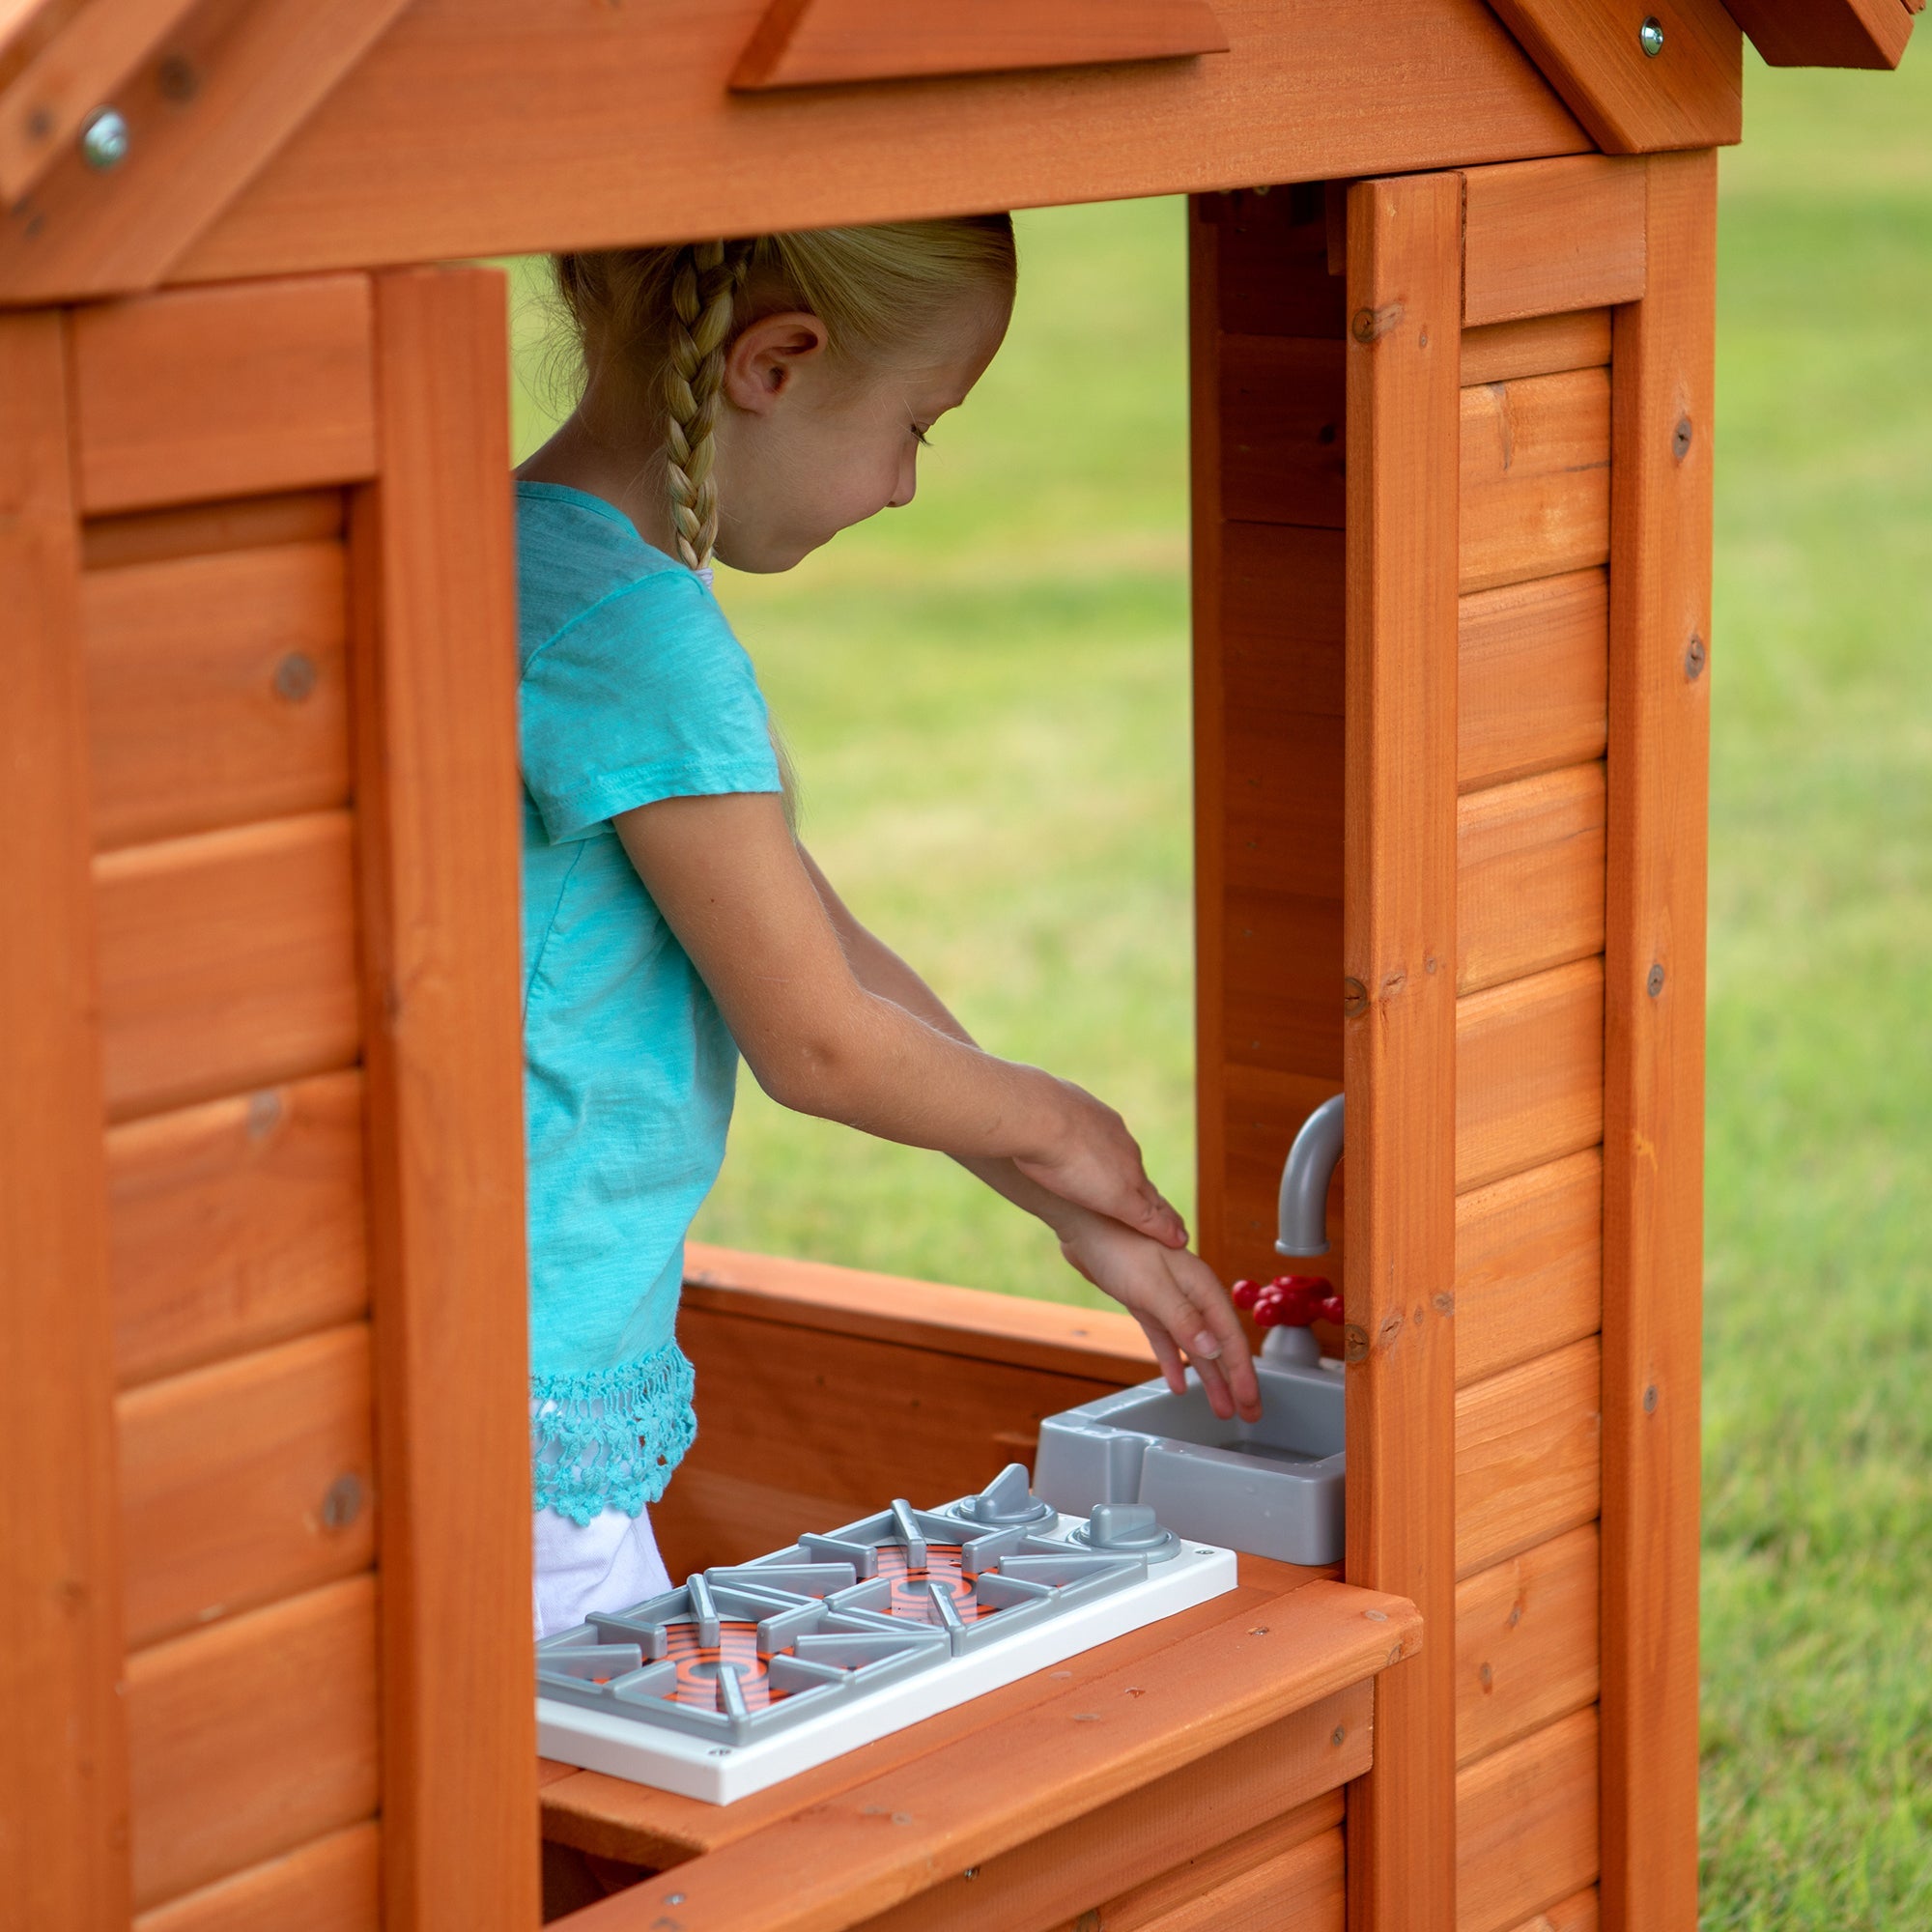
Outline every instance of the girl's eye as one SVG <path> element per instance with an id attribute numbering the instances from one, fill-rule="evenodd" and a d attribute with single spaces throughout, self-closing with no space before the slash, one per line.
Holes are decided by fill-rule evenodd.
<path id="1" fill-rule="evenodd" d="M 923 447 L 930 445 L 930 432 L 932 425 L 928 424 L 923 425 L 916 422 L 910 425 L 916 442 Z"/>

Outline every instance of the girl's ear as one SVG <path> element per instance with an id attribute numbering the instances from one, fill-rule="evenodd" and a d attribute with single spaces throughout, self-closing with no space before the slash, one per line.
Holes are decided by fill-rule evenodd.
<path id="1" fill-rule="evenodd" d="M 722 388 L 726 400 L 739 411 L 766 415 L 791 385 L 800 368 L 824 355 L 829 336 L 822 320 L 810 312 L 796 311 L 768 316 L 747 327 L 732 342 L 726 351 Z"/>

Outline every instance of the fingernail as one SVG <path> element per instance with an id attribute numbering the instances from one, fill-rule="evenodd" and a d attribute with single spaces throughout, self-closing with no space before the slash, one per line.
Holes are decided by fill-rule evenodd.
<path id="1" fill-rule="evenodd" d="M 1221 1351 L 1218 1344 L 1210 1333 L 1204 1331 L 1193 1340 L 1190 1346 L 1192 1353 L 1198 1357 L 1208 1359 L 1217 1359 Z"/>

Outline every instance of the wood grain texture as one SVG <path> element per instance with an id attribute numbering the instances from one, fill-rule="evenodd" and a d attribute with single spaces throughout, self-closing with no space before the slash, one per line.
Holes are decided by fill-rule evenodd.
<path id="1" fill-rule="evenodd" d="M 1463 1580 L 1457 1594 L 1458 1753 L 1463 1765 L 1596 1701 L 1599 1685 L 1600 1532 L 1588 1523 Z"/>
<path id="2" fill-rule="evenodd" d="M 1338 1829 L 1223 1876 L 1208 1860 L 1196 1861 L 1167 1880 L 1103 1907 L 1098 1922 L 1110 1932 L 1345 1932 L 1347 1910 L 1345 1836 Z M 1079 1920 L 1055 1932 L 1082 1932 Z"/>
<path id="3" fill-rule="evenodd" d="M 1598 1888 L 1594 1885 L 1523 1921 L 1514 1932 L 1598 1932 L 1600 1921 Z"/>
<path id="4" fill-rule="evenodd" d="M 1241 890 L 1228 893 L 1226 905 L 1224 1034 L 1220 1050 L 1228 1062 L 1314 1074 L 1339 1080 L 1343 1072 L 1337 990 L 1343 977 L 1343 911 L 1337 899 Z"/>
<path id="5" fill-rule="evenodd" d="M 397 1932 L 455 1923 L 476 1932 L 526 1932 L 540 1911 L 527 1613 L 530 1570 L 513 571 L 503 277 L 490 270 L 401 271 L 376 280 L 376 358 L 382 478 L 352 506 L 361 930 L 382 1541 L 384 1923 Z"/>
<path id="6" fill-rule="evenodd" d="M 1132 1915 L 1112 1903 L 1122 1892 L 1173 1890 L 1184 1874 L 1197 1900 L 1209 1896 L 1218 1879 L 1244 1876 L 1243 1871 L 1190 1870 L 1252 1832 L 1262 1840 L 1241 1863 L 1259 1864 L 1340 1825 L 1342 1814 L 1341 1785 L 1369 1765 L 1373 1687 L 1368 1682 L 1339 1692 L 1120 1799 L 980 1865 L 974 1878 L 953 1874 L 903 1904 L 864 1921 L 864 1932 L 978 1932 L 985 1926 L 1044 1926 L 1098 1911 L 1104 1925 Z M 1164 1912 L 1141 1903 L 1141 1917 L 1158 1922 Z"/>
<path id="7" fill-rule="evenodd" d="M 1909 0 L 1727 0 L 1727 7 L 1768 65 L 1893 69 L 1898 65 L 1910 37 L 1917 7 Z"/>
<path id="8" fill-rule="evenodd" d="M 1602 565 L 1608 555 L 1610 384 L 1605 371 L 1587 369 L 1470 387 L 1463 392 L 1461 587 L 1465 593 Z"/>
<path id="9" fill-rule="evenodd" d="M 1457 1020 L 1457 1188 L 1462 1192 L 1600 1144 L 1604 1136 L 1604 962 L 1593 957 L 1470 995 L 1459 1002 Z"/>
<path id="10" fill-rule="evenodd" d="M 128 1702 L 134 1811 L 133 1864 L 136 1906 L 148 1909 L 374 1815 L 377 1805 L 376 1579 L 365 1574 L 141 1651 L 128 1662 Z"/>
<path id="11" fill-rule="evenodd" d="M 1710 671 L 1691 640 L 1710 641 L 1716 159 L 1707 154 L 1650 163 L 1651 247 L 1678 267 L 1668 286 L 1617 316 L 1615 423 L 1617 542 L 1611 569 L 1609 878 L 1606 1014 L 1604 1340 L 1605 1371 L 1604 1918 L 1610 1927 L 1691 1926 L 1697 1911 L 1698 1610 L 1706 866 Z"/>
<path id="12" fill-rule="evenodd" d="M 1325 185 L 1311 181 L 1281 190 L 1255 188 L 1197 196 L 1193 214 L 1215 227 L 1214 272 L 1210 287 L 1213 327 L 1234 335 L 1272 334 L 1341 341 L 1347 331 L 1345 267 L 1330 259 L 1328 195 Z"/>
<path id="13" fill-rule="evenodd" d="M 939 1875 L 962 1872 L 1109 1805 L 1234 1742 L 1389 1668 L 1418 1637 L 1419 1619 L 1402 1600 L 1318 1580 L 1273 1602 L 1265 1628 L 1256 1625 L 1253 1606 L 1220 1598 L 1218 1620 L 1193 1628 L 1186 1671 L 1106 1664 L 1108 1645 L 1090 1655 L 1102 1662 L 1094 1675 L 1075 1672 L 1013 1722 L 996 1722 L 990 1710 L 952 1745 L 773 1820 L 764 1830 L 678 1866 L 674 1880 L 685 1920 L 729 1932 L 832 1932 L 929 1890 Z M 663 1906 L 655 1886 L 585 1910 L 577 1920 L 582 1932 L 646 1926 Z M 878 1829 L 881 1816 L 907 1821 L 889 1833 Z"/>
<path id="14" fill-rule="evenodd" d="M 1238 717 L 1342 719 L 1344 708 L 1344 601 L 1343 540 L 1340 530 L 1229 522 L 1221 529 L 1220 641 L 1227 686 Z"/>
<path id="15" fill-rule="evenodd" d="M 1204 0 L 1072 0 L 1044 14 L 1026 0 L 983 0 L 969 13 L 918 21 L 886 0 L 773 0 L 731 73 L 730 87 L 743 93 L 809 86 L 1166 59 L 1228 51 L 1228 38 Z"/>
<path id="16" fill-rule="evenodd" d="M 344 560 L 338 544 L 313 543 L 186 558 L 88 573 L 83 587 L 96 842 L 109 848 L 298 812 L 347 806 L 350 790 Z"/>
<path id="17" fill-rule="evenodd" d="M 1641 161 L 1581 156 L 1465 170 L 1464 323 L 1472 327 L 1641 299 L 1646 280 L 1644 176 Z"/>
<path id="18" fill-rule="evenodd" d="M 1462 795 L 1458 808 L 1458 992 L 1467 993 L 1599 953 L 1604 945 L 1605 780 L 1601 762 L 1565 769 Z"/>
<path id="19" fill-rule="evenodd" d="M 1453 1628 L 1455 1433 L 1453 1303 L 1457 1079 L 1455 842 L 1461 181 L 1451 175 L 1358 184 L 1348 199 L 1348 570 L 1345 970 L 1358 991 L 1344 1024 L 1345 1085 L 1349 1095 L 1347 1576 L 1353 1581 L 1408 1596 L 1433 1631 Z M 1449 1925 L 1455 1859 L 1453 1647 L 1387 1677 L 1378 1699 L 1376 1765 L 1350 1800 L 1350 1918 L 1367 1932 Z"/>
<path id="20" fill-rule="evenodd" d="M 1273 335 L 1224 335 L 1220 347 L 1221 513 L 1229 521 L 1341 529 L 1344 512 L 1343 464 L 1344 352 L 1343 342 Z"/>
<path id="21" fill-rule="evenodd" d="M 1542 1909 L 1569 1899 L 1595 1876 L 1598 1862 L 1598 1717 L 1592 1709 L 1578 1712 L 1464 1769 L 1457 1778 L 1457 1804 L 1460 1836 L 1457 1910 L 1458 1932 L 1501 1932 Z"/>
<path id="22" fill-rule="evenodd" d="M 344 535 L 346 509 L 341 490 L 323 488 L 153 510 L 140 510 L 91 519 L 82 528 L 82 560 L 86 571 L 106 570 L 217 553 L 337 541 Z"/>
<path id="23" fill-rule="evenodd" d="M 126 1387 L 362 1316 L 368 1304 L 360 1073 L 347 1070 L 116 1126 L 107 1133 L 109 1236 L 117 1375 Z"/>
<path id="24" fill-rule="evenodd" d="M 1601 757 L 1607 741 L 1608 577 L 1600 568 L 1467 595 L 1461 602 L 1459 668 L 1459 785 L 1466 791 Z"/>
<path id="25" fill-rule="evenodd" d="M 128 126 L 132 162 L 103 174 L 88 165 L 75 143 L 69 143 L 28 198 L 13 210 L 6 246 L 0 248 L 0 298 L 25 303 L 153 289 L 219 212 L 360 57 L 400 10 L 405 0 L 203 0 L 161 41 L 162 58 L 142 63 L 116 91 L 115 104 Z M 193 82 L 183 99 L 177 63 L 185 63 Z"/>
<path id="26" fill-rule="evenodd" d="M 178 293 L 80 308 L 71 319 L 80 497 L 90 515 L 331 484 L 370 475 L 375 466 L 368 278 L 349 274 Z"/>
<path id="27" fill-rule="evenodd" d="M 585 11 L 571 0 L 419 0 L 181 263 L 177 274 L 193 280 L 655 241 L 1117 197 L 1301 182 L 1584 150 L 1587 141 L 1496 20 L 1465 0 L 1429 0 L 1366 14 L 1353 0 L 1316 0 L 1285 12 L 1274 0 L 1218 0 L 1215 10 L 1233 43 L 1230 55 L 1203 60 L 742 99 L 724 85 L 765 0 L 667 0 L 646 10 Z M 653 99 L 653 141 L 636 143 L 637 102 Z"/>
<path id="28" fill-rule="evenodd" d="M 1464 328 L 1462 347 L 1462 379 L 1465 386 L 1606 365 L 1610 358 L 1611 324 L 1608 310 L 1587 309 Z"/>
<path id="29" fill-rule="evenodd" d="M 119 1401 L 127 1640 L 135 1648 L 370 1568 L 376 1548 L 369 1327 L 358 1322 L 125 1393 Z M 347 1478 L 355 1492 L 332 1512 L 325 1506 L 333 1487 Z"/>
<path id="30" fill-rule="evenodd" d="M 320 1837 L 295 1850 L 138 1916 L 133 1932 L 377 1932 L 380 1925 L 380 1826 L 372 1820 Z"/>
<path id="31" fill-rule="evenodd" d="M 1496 12 L 1550 84 L 1605 154 L 1627 154 L 1734 144 L 1742 133 L 1742 36 L 1720 0 L 1661 0 L 1651 13 L 1664 30 L 1663 51 L 1654 59 L 1645 56 L 1634 30 L 1642 17 L 1588 0 L 1500 0 Z"/>
<path id="32" fill-rule="evenodd" d="M 1601 1347 L 1594 1337 L 1460 1390 L 1456 1406 L 1456 1562 L 1459 1580 L 1596 1518 L 1599 1512 L 1602 1462 Z"/>
<path id="33" fill-rule="evenodd" d="M 125 1714 L 116 1691 L 121 1653 L 108 1271 L 101 1209 L 105 1187 L 99 1134 L 100 1051 L 94 997 L 94 908 L 87 858 L 88 795 L 76 522 L 69 462 L 65 359 L 58 317 L 0 318 L 0 605 L 7 612 L 8 696 L 0 711 L 0 803 L 17 835 L 7 839 L 0 875 L 18 923 L 0 952 L 0 1025 L 7 1075 L 0 1109 L 0 1359 L 11 1366 L 0 1429 L 7 1474 L 0 1597 L 9 1635 L 0 1666 L 0 1894 L 24 1924 L 111 1932 L 126 1924 L 128 1907 Z"/>
<path id="34" fill-rule="evenodd" d="M 1599 1331 L 1603 1266 L 1603 1155 L 1591 1149 L 1460 1195 L 1457 1204 L 1456 1355 L 1459 1387 Z"/>
<path id="35" fill-rule="evenodd" d="M 1341 1089 L 1340 1079 L 1297 1073 L 1282 1073 L 1236 1064 L 1226 1066 L 1222 1093 L 1224 1145 L 1226 1149 L 1222 1226 L 1225 1249 L 1216 1251 L 1215 1264 L 1225 1279 L 1271 1277 L 1282 1266 L 1273 1247 L 1278 1226 L 1278 1189 L 1285 1151 L 1308 1115 Z M 1339 1165 L 1330 1191 L 1326 1225 L 1331 1248 L 1320 1263 L 1321 1270 L 1341 1287 L 1347 1271 L 1346 1160 Z"/>
<path id="36" fill-rule="evenodd" d="M 111 852 L 95 860 L 106 1100 L 110 1118 L 120 1120 L 349 1065 L 358 1048 L 351 818 L 338 811 L 315 813 Z"/>

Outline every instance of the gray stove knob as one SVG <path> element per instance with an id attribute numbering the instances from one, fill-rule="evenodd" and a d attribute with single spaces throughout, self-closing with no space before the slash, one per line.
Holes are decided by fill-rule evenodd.
<path id="1" fill-rule="evenodd" d="M 1093 1508 L 1086 1523 L 1072 1530 L 1071 1539 L 1085 1544 L 1097 1553 L 1141 1556 L 1151 1562 L 1164 1561 L 1179 1553 L 1179 1539 L 1159 1524 L 1152 1507 L 1144 1504 L 1103 1503 Z"/>
<path id="2" fill-rule="evenodd" d="M 1007 1466 L 984 1491 L 952 1506 L 955 1513 L 989 1530 L 1012 1528 L 1047 1521 L 1056 1515 L 1052 1505 L 1031 1494 L 1029 1473 L 1025 1465 L 1014 1462 Z"/>

